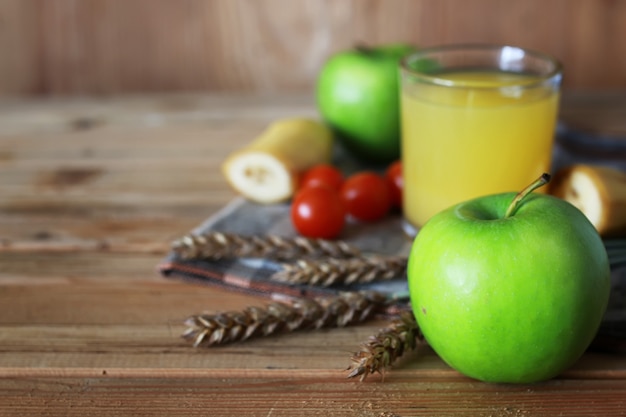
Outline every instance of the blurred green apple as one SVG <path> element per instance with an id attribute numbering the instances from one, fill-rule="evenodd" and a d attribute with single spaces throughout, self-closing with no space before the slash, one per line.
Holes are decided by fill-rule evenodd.
<path id="1" fill-rule="evenodd" d="M 409 44 L 390 44 L 377 47 L 359 47 L 338 53 L 330 57 L 323 66 L 318 77 L 316 91 L 317 105 L 323 119 L 335 130 L 337 137 L 347 149 L 359 157 L 372 162 L 387 163 L 399 158 L 400 148 L 399 89 L 398 82 L 399 60 L 416 49 Z"/>
<path id="2" fill-rule="evenodd" d="M 418 323 L 427 341 L 442 359 L 455 369 L 468 376 L 488 382 L 527 383 L 549 379 L 560 374 L 574 363 L 586 350 L 596 333 L 607 306 L 610 289 L 610 271 L 605 247 L 594 227 L 578 209 L 565 201 L 552 196 L 530 193 L 530 186 L 522 194 L 507 193 L 483 197 L 459 204 L 435 215 L 418 233 L 409 255 L 408 276 L 412 307 Z"/>

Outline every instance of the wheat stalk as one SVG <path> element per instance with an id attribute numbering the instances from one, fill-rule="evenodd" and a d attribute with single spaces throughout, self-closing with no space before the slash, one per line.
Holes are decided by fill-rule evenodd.
<path id="1" fill-rule="evenodd" d="M 249 258 L 256 257 L 269 258 L 277 260 L 289 260 L 304 257 L 321 257 L 346 258 L 360 256 L 360 251 L 356 248 L 343 241 L 333 241 L 321 239 L 314 239 L 297 236 L 291 238 L 272 235 L 260 236 L 253 235 L 249 236 L 214 231 L 201 234 L 189 234 L 173 242 L 172 247 L 173 252 L 182 259 L 200 259 Z"/>
<path id="2" fill-rule="evenodd" d="M 361 346 L 361 350 L 354 353 L 351 359 L 352 363 L 348 368 L 350 372 L 347 377 L 352 378 L 359 376 L 362 382 L 369 374 L 377 372 L 384 376 L 384 372 L 387 368 L 407 351 L 416 349 L 418 340 L 424 340 L 412 312 L 408 311 L 403 311 L 400 316 L 388 326 L 375 335 L 371 336 L 369 340 Z"/>
<path id="3" fill-rule="evenodd" d="M 194 346 L 210 346 L 246 340 L 258 336 L 267 336 L 284 332 L 291 332 L 304 329 L 316 329 L 324 327 L 341 327 L 351 324 L 364 321 L 383 309 L 388 303 L 387 296 L 377 292 L 369 291 L 367 292 L 349 292 L 334 296 L 312 299 L 299 298 L 289 302 L 274 302 L 264 307 L 248 307 L 241 311 L 227 312 L 212 314 L 200 314 L 189 317 L 185 322 L 188 328 L 181 337 L 193 342 Z"/>
<path id="4" fill-rule="evenodd" d="M 291 264 L 283 264 L 282 269 L 272 275 L 271 279 L 292 284 L 301 284 L 314 285 L 326 287 L 334 285 L 346 285 L 368 283 L 377 280 L 388 280 L 405 275 L 407 262 L 407 257 L 392 257 L 372 256 L 370 257 L 357 257 L 349 259 L 337 259 L 331 258 L 319 260 L 301 259 Z"/>

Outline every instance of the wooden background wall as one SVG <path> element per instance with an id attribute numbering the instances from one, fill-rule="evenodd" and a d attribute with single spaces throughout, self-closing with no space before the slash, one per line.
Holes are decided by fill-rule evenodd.
<path id="1" fill-rule="evenodd" d="M 491 42 L 512 44 L 541 50 L 557 56 L 565 64 L 565 87 L 571 89 L 626 89 L 626 1 L 619 0 L 243 0 L 0 0 L 0 94 L 39 95 L 112 94 L 128 92 L 173 91 L 232 91 L 269 93 L 310 89 L 320 67 L 328 55 L 358 42 L 375 43 L 406 41 L 422 46 L 458 42 Z"/>

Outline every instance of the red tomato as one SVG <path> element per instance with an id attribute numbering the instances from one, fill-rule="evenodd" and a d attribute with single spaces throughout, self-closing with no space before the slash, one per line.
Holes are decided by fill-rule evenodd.
<path id="1" fill-rule="evenodd" d="M 300 188 L 311 186 L 315 186 L 324 185 L 339 191 L 344 180 L 342 173 L 338 169 L 331 165 L 327 164 L 321 164 L 316 166 L 315 166 L 305 172 L 301 180 Z"/>
<path id="2" fill-rule="evenodd" d="M 385 176 L 390 189 L 391 198 L 392 206 L 396 208 L 402 208 L 403 179 L 402 172 L 402 164 L 399 160 L 392 163 L 387 169 L 385 173 Z"/>
<path id="3" fill-rule="evenodd" d="M 388 185 L 383 177 L 373 172 L 365 171 L 353 175 L 345 181 L 342 187 L 341 192 L 348 214 L 361 221 L 371 222 L 382 219 L 387 214 L 391 207 L 390 192 Z"/>
<path id="4" fill-rule="evenodd" d="M 338 191 L 325 186 L 304 187 L 297 193 L 292 202 L 291 211 L 291 216 L 292 222 L 296 230 L 302 235 L 313 238 L 318 238 L 331 239 L 339 235 L 345 223 L 346 212 L 344 204 Z"/>

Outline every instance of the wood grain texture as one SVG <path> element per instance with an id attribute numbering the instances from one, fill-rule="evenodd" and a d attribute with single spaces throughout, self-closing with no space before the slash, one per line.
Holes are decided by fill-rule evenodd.
<path id="1" fill-rule="evenodd" d="M 185 95 L 90 99 L 0 100 L 0 372 L 0 416 L 166 415 L 171 416 L 305 416 L 348 415 L 380 417 L 419 415 L 455 416 L 618 415 L 626 408 L 626 356 L 588 351 L 574 367 L 552 381 L 531 385 L 484 384 L 465 378 L 447 366 L 426 345 L 399 360 L 383 380 L 376 374 L 362 383 L 345 379 L 350 353 L 386 323 L 380 320 L 353 327 L 287 334 L 208 349 L 194 349 L 180 337 L 186 316 L 204 311 L 224 311 L 265 304 L 266 300 L 159 276 L 156 267 L 174 239 L 186 233 L 235 197 L 221 176 L 218 166 L 228 153 L 248 142 L 277 116 L 316 114 L 310 95 L 271 98 Z M 563 110 L 581 117 L 607 100 L 594 96 L 578 96 L 571 107 L 566 98 Z"/>
<path id="2" fill-rule="evenodd" d="M 121 416 L 133 415 L 240 416 L 329 416 L 389 417 L 402 416 L 544 416 L 557 415 L 580 416 L 598 415 L 606 416 L 623 414 L 625 388 L 620 381 L 559 381 L 531 387 L 487 386 L 483 384 L 443 377 L 420 383 L 401 378 L 385 383 L 383 387 L 373 383 L 357 384 L 328 377 L 308 377 L 293 379 L 278 373 L 270 378 L 243 377 L 226 380 L 208 375 L 195 378 L 161 380 L 150 378 L 135 378 L 127 379 L 96 377 L 87 379 L 67 378 L 60 384 L 48 378 L 0 380 L 0 402 L 8 405 L 7 412 L 24 413 L 23 398 L 18 395 L 25 385 L 35 387 L 27 400 L 33 409 L 46 410 L 43 415 L 85 416 L 98 415 Z"/>
<path id="3" fill-rule="evenodd" d="M 311 91 L 321 65 L 331 54 L 360 43 L 410 42 L 423 47 L 453 43 L 478 42 L 513 44 L 553 54 L 565 63 L 565 89 L 626 89 L 626 56 L 623 52 L 626 38 L 626 3 L 618 0 L 530 0 L 519 2 L 500 0 L 438 0 L 295 0 L 178 0 L 0 0 L 0 43 L 0 94 L 103 95 L 132 92 L 213 91 L 272 93 L 290 91 Z"/>

